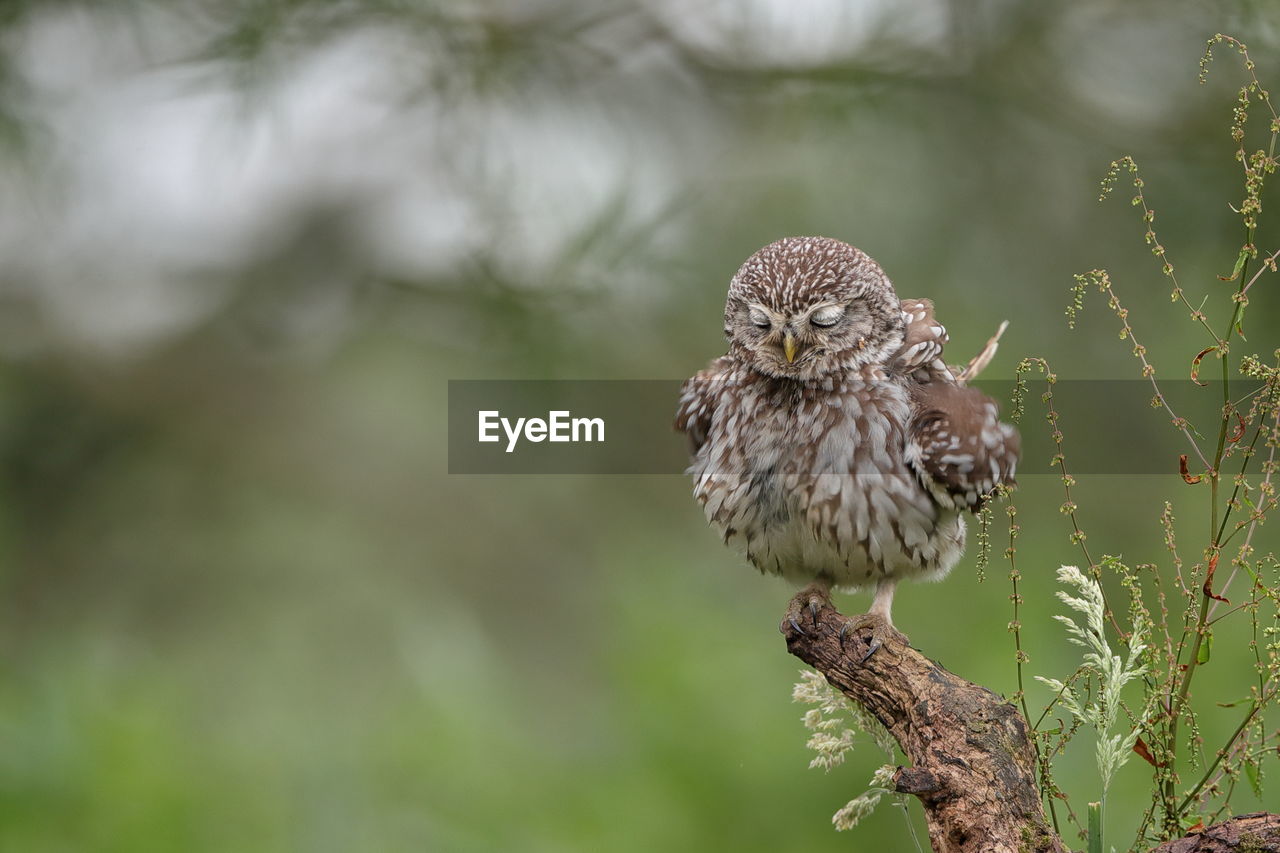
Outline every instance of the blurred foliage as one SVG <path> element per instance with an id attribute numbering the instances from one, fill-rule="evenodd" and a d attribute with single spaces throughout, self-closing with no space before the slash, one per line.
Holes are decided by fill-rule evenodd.
<path id="1" fill-rule="evenodd" d="M 1063 378 L 1137 378 L 1102 310 L 1068 333 L 1062 316 L 1074 272 L 1105 266 L 1132 305 L 1152 361 L 1176 375 L 1194 331 L 1168 295 L 1128 208 L 1095 203 L 1105 164 L 1126 152 L 1137 158 L 1182 280 L 1210 287 L 1235 261 L 1239 178 L 1228 128 L 1238 73 L 1225 62 L 1199 87 L 1196 62 L 1214 31 L 1247 40 L 1264 79 L 1280 79 L 1276 10 L 1269 3 L 940 1 L 927 3 L 478 0 L 128 0 L 94 3 L 0 3 L 0 573 L 4 651 L 0 696 L 0 848 L 16 850 L 737 850 L 904 849 L 903 817 L 886 807 L 844 838 L 828 822 L 880 760 L 870 748 L 828 776 L 808 771 L 800 709 L 787 699 L 797 668 L 773 632 L 790 590 L 755 575 L 707 532 L 682 478 L 452 478 L 445 473 L 447 378 L 682 378 L 722 351 L 720 317 L 726 280 L 752 250 L 784 234 L 821 233 L 851 241 L 879 259 L 904 295 L 933 297 L 958 353 L 973 353 L 1002 318 L 1013 321 L 991 375 L 1008 379 L 1021 354 L 1045 355 Z M 1015 682 L 1007 584 L 994 562 L 979 585 L 970 556 L 945 584 L 904 590 L 898 620 L 918 646 L 964 676 L 1010 694 Z M 1054 622 L 1054 568 L 1077 558 L 1060 515 L 1061 486 L 1032 458 L 1019 495 L 1024 639 L 1032 673 L 1060 673 L 1076 659 Z M 1162 559 L 1161 501 L 1197 506 L 1172 467 L 1169 477 L 1082 477 L 1074 495 L 1092 545 L 1134 563 Z M 1225 629 L 1195 689 L 1211 697 L 1251 664 Z M 1123 802 L 1144 803 L 1145 770 L 1131 761 L 1110 791 L 1115 838 L 1126 837 Z M 1063 759 L 1061 783 L 1083 806 L 1097 783 L 1089 754 Z M 1254 289 L 1250 318 L 1261 342 L 1280 312 L 1273 283 Z M 1201 719 L 1206 742 L 1236 718 Z"/>

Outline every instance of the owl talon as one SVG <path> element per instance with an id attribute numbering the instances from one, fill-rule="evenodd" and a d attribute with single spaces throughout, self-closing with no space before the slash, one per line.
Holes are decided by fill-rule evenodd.
<path id="1" fill-rule="evenodd" d="M 802 636 L 808 636 L 810 632 L 802 627 L 801 622 L 811 623 L 811 627 L 815 629 L 819 627 L 819 617 L 824 607 L 830 606 L 829 585 L 820 582 L 816 582 L 806 587 L 794 596 L 788 606 L 786 618 L 783 627 L 783 632 L 788 624 L 795 632 Z"/>
<path id="2" fill-rule="evenodd" d="M 886 642 L 891 640 L 895 643 L 907 646 L 910 642 L 905 635 L 895 629 L 885 617 L 876 613 L 867 613 L 849 619 L 842 627 L 840 635 L 842 646 L 846 635 L 866 629 L 871 633 L 867 641 L 867 649 L 860 659 L 863 664 L 873 656 L 877 651 L 886 646 Z"/>
<path id="3" fill-rule="evenodd" d="M 794 600 L 803 603 L 808 612 L 813 625 L 816 629 L 819 623 L 819 616 L 823 608 L 831 605 L 830 590 L 830 584 L 823 581 L 815 581 L 801 590 Z"/>

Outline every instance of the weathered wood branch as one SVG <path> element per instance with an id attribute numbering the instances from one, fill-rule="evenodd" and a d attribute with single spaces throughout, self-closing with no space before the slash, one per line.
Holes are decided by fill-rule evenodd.
<path id="1" fill-rule="evenodd" d="M 812 615 L 798 597 L 781 625 L 790 652 L 825 675 L 830 683 L 878 718 L 894 736 L 913 765 L 899 769 L 894 779 L 899 792 L 916 795 L 923 804 L 932 847 L 939 853 L 977 853 L 981 851 L 1061 851 L 1065 849 L 1046 820 L 1035 782 L 1035 758 L 1026 723 L 1016 708 L 991 691 L 957 677 L 911 647 L 891 638 L 864 662 L 868 641 L 852 633 L 840 636 L 847 619 L 828 602 Z"/>
<path id="2" fill-rule="evenodd" d="M 810 612 L 808 595 L 795 598 L 781 626 L 789 652 L 821 672 L 830 683 L 879 719 L 895 737 L 912 765 L 898 769 L 894 779 L 898 792 L 916 795 L 923 805 L 931 843 L 936 853 L 1064 853 L 1065 847 L 1046 819 L 1035 781 L 1035 756 L 1026 721 L 1016 707 L 988 689 L 959 678 L 908 645 L 891 638 L 867 659 L 868 640 L 853 631 L 841 633 L 850 620 L 827 602 Z M 1218 853 L 1222 851 L 1280 853 L 1280 816 L 1260 814 L 1242 816 L 1161 846 L 1154 853 Z"/>
<path id="3" fill-rule="evenodd" d="M 1183 838 L 1167 842 L 1154 849 L 1151 853 L 1273 853 L 1280 850 L 1280 815 L 1264 813 L 1254 813 L 1235 817 Z"/>

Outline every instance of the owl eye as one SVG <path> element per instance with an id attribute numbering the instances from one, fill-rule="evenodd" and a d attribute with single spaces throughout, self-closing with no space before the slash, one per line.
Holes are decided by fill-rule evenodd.
<path id="1" fill-rule="evenodd" d="M 772 323 L 769 317 L 762 312 L 753 309 L 750 313 L 750 320 L 754 326 L 762 330 L 771 328 Z"/>
<path id="2" fill-rule="evenodd" d="M 815 327 L 828 328 L 836 325 L 843 316 L 845 312 L 844 308 L 840 306 L 830 306 L 818 310 L 811 316 L 810 321 Z"/>

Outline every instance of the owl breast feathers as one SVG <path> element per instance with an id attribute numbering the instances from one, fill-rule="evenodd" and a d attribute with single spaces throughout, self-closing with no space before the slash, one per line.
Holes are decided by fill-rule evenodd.
<path id="1" fill-rule="evenodd" d="M 859 249 L 827 238 L 790 238 L 767 246 L 746 262 L 731 283 L 724 319 L 730 351 L 683 384 L 675 426 L 688 437 L 695 494 L 711 524 L 760 570 L 801 581 L 820 580 L 840 587 L 891 586 L 901 578 L 936 579 L 946 574 L 963 554 L 966 512 L 979 509 L 998 484 L 1012 483 L 1020 448 L 1016 430 L 999 421 L 996 403 L 966 383 L 993 355 L 996 340 L 964 370 L 948 367 L 942 356 L 947 337 L 928 300 L 898 299 L 880 267 Z"/>

